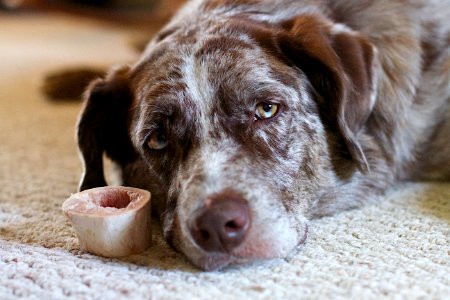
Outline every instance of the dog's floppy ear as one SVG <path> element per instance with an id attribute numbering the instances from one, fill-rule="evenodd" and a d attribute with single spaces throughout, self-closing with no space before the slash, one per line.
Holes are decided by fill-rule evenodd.
<path id="1" fill-rule="evenodd" d="M 281 24 L 282 29 L 279 33 L 277 39 L 281 50 L 289 60 L 306 73 L 314 89 L 321 96 L 320 105 L 323 116 L 336 128 L 342 137 L 353 160 L 357 162 L 359 170 L 365 173 L 370 171 L 369 165 L 359 140 L 358 135 L 370 116 L 375 102 L 376 84 L 376 77 L 373 72 L 376 61 L 376 49 L 364 38 L 351 30 L 339 25 L 329 24 L 315 16 L 300 16 Z"/>
<path id="2" fill-rule="evenodd" d="M 106 185 L 103 168 L 103 153 L 107 155 L 114 161 L 122 165 L 133 160 L 136 155 L 128 134 L 129 111 L 132 100 L 132 95 L 127 76 L 128 68 L 124 67 L 116 70 L 108 74 L 105 79 L 99 79 L 92 82 L 89 87 L 85 95 L 85 101 L 83 109 L 78 122 L 77 131 L 78 144 L 84 163 L 84 174 L 79 187 L 80 191 L 91 188 Z"/>

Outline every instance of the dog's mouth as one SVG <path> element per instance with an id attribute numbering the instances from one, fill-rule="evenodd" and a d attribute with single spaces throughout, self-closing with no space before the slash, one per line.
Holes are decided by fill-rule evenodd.
<path id="1" fill-rule="evenodd" d="M 286 256 L 292 251 L 298 248 L 306 242 L 309 232 L 307 224 L 304 224 L 304 229 L 303 236 L 293 248 L 283 255 L 274 255 L 270 252 L 264 252 L 264 250 L 269 250 L 257 246 L 247 245 L 246 244 L 242 245 L 242 251 L 237 250 L 230 253 L 220 252 L 209 252 L 201 251 L 202 255 L 198 258 L 191 261 L 198 267 L 206 271 L 211 271 L 220 270 L 230 266 L 248 263 L 255 261 L 272 259 L 281 258 L 285 255 Z M 253 252 L 249 249 L 258 249 Z M 188 253 L 184 253 L 189 257 Z"/>

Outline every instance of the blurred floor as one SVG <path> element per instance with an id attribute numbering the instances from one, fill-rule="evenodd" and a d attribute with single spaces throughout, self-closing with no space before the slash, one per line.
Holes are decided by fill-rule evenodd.
<path id="1" fill-rule="evenodd" d="M 44 13 L 62 13 L 85 17 L 118 24 L 125 26 L 150 27 L 161 26 L 170 19 L 180 6 L 184 4 L 187 0 L 145 0 L 123 1 L 116 0 L 114 1 L 79 1 L 80 3 L 75 3 L 78 1 L 43 0 L 0 0 L 0 13 L 0 17 L 7 15 L 33 14 Z M 102 3 L 109 3 L 109 5 L 93 5 L 97 2 Z M 142 3 L 148 3 L 146 6 Z"/>

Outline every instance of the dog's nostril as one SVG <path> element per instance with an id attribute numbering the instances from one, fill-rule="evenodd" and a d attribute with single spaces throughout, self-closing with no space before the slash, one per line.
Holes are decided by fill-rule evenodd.
<path id="1" fill-rule="evenodd" d="M 200 234 L 202 239 L 206 241 L 210 238 L 210 235 L 208 231 L 204 230 L 200 230 Z"/>
<path id="2" fill-rule="evenodd" d="M 203 249 L 210 252 L 229 252 L 241 244 L 244 240 L 249 230 L 251 221 L 250 214 L 250 209 L 246 200 L 234 193 L 228 191 L 209 198 L 208 205 L 199 210 L 196 214 L 190 221 L 189 230 L 196 243 Z"/>
<path id="3" fill-rule="evenodd" d="M 230 221 L 226 223 L 225 226 L 226 229 L 233 230 L 238 229 L 239 227 L 234 221 Z"/>

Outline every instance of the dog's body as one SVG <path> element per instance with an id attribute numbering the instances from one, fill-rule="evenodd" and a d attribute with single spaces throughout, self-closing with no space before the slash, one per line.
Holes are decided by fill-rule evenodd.
<path id="1" fill-rule="evenodd" d="M 450 7 L 449 1 L 403 0 L 322 0 L 240 0 L 193 0 L 151 42 L 136 65 L 113 70 L 106 78 L 92 82 L 79 124 L 78 138 L 86 169 L 80 189 L 104 185 L 102 158 L 104 152 L 121 167 L 123 184 L 149 189 L 152 193 L 155 208 L 162 221 L 165 238 L 195 264 L 205 269 L 213 269 L 248 260 L 285 256 L 306 238 L 308 219 L 356 207 L 378 195 L 398 180 L 448 180 L 450 176 Z"/>

